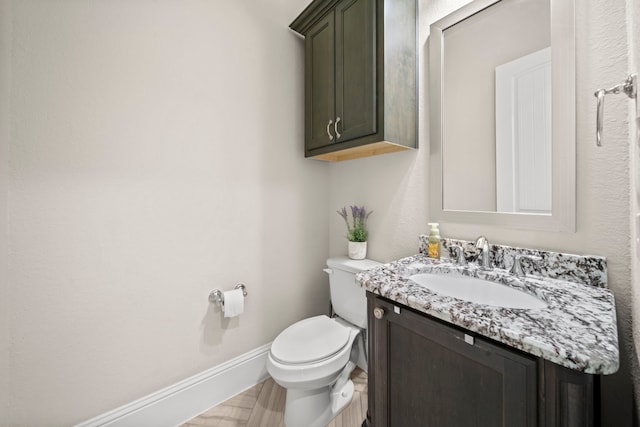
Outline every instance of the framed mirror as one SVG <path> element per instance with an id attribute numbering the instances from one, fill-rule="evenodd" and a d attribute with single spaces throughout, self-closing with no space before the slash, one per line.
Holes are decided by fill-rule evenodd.
<path id="1" fill-rule="evenodd" d="M 430 101 L 431 210 L 433 220 L 506 226 L 516 228 L 575 232 L 575 65 L 574 6 L 572 0 L 475 0 L 431 25 L 429 45 Z"/>

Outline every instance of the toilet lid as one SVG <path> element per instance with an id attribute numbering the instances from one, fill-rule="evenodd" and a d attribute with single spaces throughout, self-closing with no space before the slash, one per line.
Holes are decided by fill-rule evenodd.
<path id="1" fill-rule="evenodd" d="M 341 350 L 347 344 L 350 334 L 350 329 L 324 315 L 320 315 L 297 322 L 287 328 L 277 336 L 271 347 L 271 354 L 281 362 L 292 364 L 314 362 L 329 357 Z"/>

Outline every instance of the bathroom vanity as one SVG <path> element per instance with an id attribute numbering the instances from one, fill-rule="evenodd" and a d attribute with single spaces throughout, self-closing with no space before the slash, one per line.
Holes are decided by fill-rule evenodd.
<path id="1" fill-rule="evenodd" d="M 369 422 L 373 427 L 398 426 L 599 426 L 599 376 L 617 372 L 619 359 L 614 297 L 606 288 L 606 263 L 602 257 L 589 257 L 534 251 L 545 263 L 536 275 L 515 275 L 505 270 L 505 264 L 513 263 L 515 253 L 529 250 L 492 245 L 491 256 L 492 264 L 501 267 L 484 270 L 473 264 L 459 265 L 449 260 L 432 260 L 421 254 L 380 266 L 358 275 L 358 281 L 367 289 L 369 341 Z M 545 307 L 533 309 L 509 308 L 476 303 L 438 293 L 418 284 L 410 277 L 424 273 L 489 280 L 533 296 L 544 302 Z M 535 266 L 526 263 L 525 272 L 530 274 Z"/>

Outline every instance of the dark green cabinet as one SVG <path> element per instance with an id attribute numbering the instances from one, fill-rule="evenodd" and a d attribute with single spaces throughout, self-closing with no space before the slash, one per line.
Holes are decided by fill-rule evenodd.
<path id="1" fill-rule="evenodd" d="M 308 6 L 291 25 L 292 29 L 305 36 L 305 156 L 328 161 L 344 160 L 417 147 L 417 97 L 416 0 L 317 0 Z"/>
<path id="2" fill-rule="evenodd" d="M 593 376 L 570 370 L 481 337 L 367 292 L 369 319 L 369 424 L 374 427 L 490 427 L 494 426 L 515 427 L 581 427 L 598 425 L 596 419 L 595 391 L 597 382 Z"/>
<path id="3" fill-rule="evenodd" d="M 309 113 L 305 115 L 305 137 L 308 149 L 312 150 L 323 147 L 333 142 L 335 131 L 333 127 L 337 127 L 334 120 L 336 116 L 335 99 L 335 33 L 334 12 L 330 12 L 312 27 L 305 40 L 305 66 L 307 70 L 311 70 L 311 78 L 306 79 L 307 93 L 314 93 L 315 97 L 305 96 L 305 111 Z"/>

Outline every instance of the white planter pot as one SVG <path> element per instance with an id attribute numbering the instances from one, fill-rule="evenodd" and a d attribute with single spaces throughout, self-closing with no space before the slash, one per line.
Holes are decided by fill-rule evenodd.
<path id="1" fill-rule="evenodd" d="M 367 242 L 356 242 L 348 241 L 348 252 L 349 258 L 359 260 L 366 258 L 367 246 Z"/>

